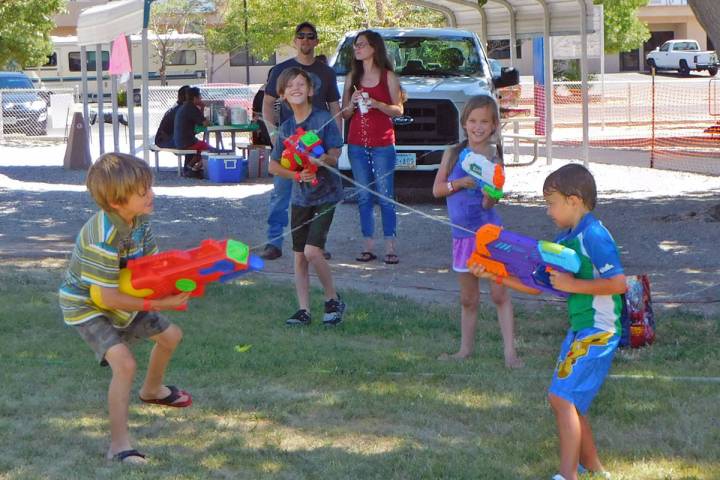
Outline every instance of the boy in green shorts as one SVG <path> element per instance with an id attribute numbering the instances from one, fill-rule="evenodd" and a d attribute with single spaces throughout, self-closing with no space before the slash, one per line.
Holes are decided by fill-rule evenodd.
<path id="1" fill-rule="evenodd" d="M 543 188 L 548 214 L 562 231 L 555 241 L 577 252 L 581 261 L 580 271 L 574 275 L 554 270 L 550 272 L 551 285 L 556 289 L 570 293 L 568 300 L 570 327 L 563 343 L 549 390 L 549 401 L 556 418 L 560 448 L 560 471 L 552 480 L 576 480 L 579 469 L 603 478 L 610 478 L 599 460 L 587 413 L 592 402 L 607 377 L 621 334 L 620 316 L 622 308 L 621 294 L 626 291 L 626 281 L 616 245 L 610 233 L 591 213 L 596 203 L 596 185 L 591 173 L 583 165 L 569 164 L 553 172 L 546 178 Z M 480 266 L 470 268 L 475 275 L 490 278 L 495 278 Z"/>
<path id="2" fill-rule="evenodd" d="M 118 290 L 119 272 L 130 259 L 153 254 L 158 251 L 149 223 L 149 215 L 153 209 L 152 173 L 146 163 L 136 157 L 119 153 L 106 153 L 93 164 L 88 173 L 86 183 L 88 189 L 101 210 L 91 217 L 80 230 L 68 269 L 59 291 L 59 300 L 65 323 L 72 326 L 92 349 L 101 365 L 110 365 L 112 373 L 108 394 L 111 439 L 107 457 L 124 463 L 146 463 L 145 456 L 132 448 L 128 430 L 128 411 L 129 399 L 136 368 L 136 362 L 129 345 L 140 338 L 148 338 L 155 342 L 150 358 L 145 380 L 139 392 L 140 399 L 145 402 L 173 407 L 186 407 L 192 404 L 191 396 L 186 392 L 162 383 L 165 371 L 171 357 L 182 336 L 182 330 L 155 311 L 174 309 L 186 303 L 190 294 L 184 293 L 160 299 L 150 300 L 130 296 Z M 98 287 L 104 306 L 108 309 L 102 309 L 91 300 L 90 286 Z"/>

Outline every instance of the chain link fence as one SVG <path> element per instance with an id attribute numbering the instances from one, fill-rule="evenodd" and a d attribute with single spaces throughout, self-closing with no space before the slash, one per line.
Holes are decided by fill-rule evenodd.
<path id="1" fill-rule="evenodd" d="M 77 100 L 77 93 L 72 89 L 40 90 L 32 89 L 0 89 L 0 143 L 10 140 L 16 143 L 24 138 L 31 141 L 57 134 L 63 136 L 71 119 L 74 106 Z"/>
<path id="2" fill-rule="evenodd" d="M 720 81 L 712 79 L 649 80 L 642 81 L 589 81 L 589 133 L 591 161 L 645 166 L 720 175 Z M 553 145 L 561 151 L 563 147 L 580 147 L 582 143 L 582 95 L 580 82 L 554 82 L 553 87 Z M 544 96 L 544 88 L 522 83 L 518 104 L 533 111 L 534 95 Z M 537 124 L 524 127 L 527 133 L 539 133 Z M 540 111 L 535 116 L 543 117 Z"/>

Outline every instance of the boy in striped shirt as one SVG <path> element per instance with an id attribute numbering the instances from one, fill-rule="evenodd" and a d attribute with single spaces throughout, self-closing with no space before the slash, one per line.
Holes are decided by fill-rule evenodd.
<path id="1" fill-rule="evenodd" d="M 153 209 L 152 172 L 145 162 L 135 157 L 119 153 L 108 153 L 101 156 L 88 171 L 86 186 L 101 209 L 89 219 L 79 232 L 67 272 L 59 291 L 59 300 L 65 323 L 72 326 L 91 347 L 102 365 L 110 365 L 112 373 L 108 394 L 111 437 L 107 457 L 125 463 L 146 463 L 145 456 L 131 447 L 128 429 L 128 406 L 136 365 L 134 357 L 129 347 L 136 339 L 147 338 L 155 342 L 151 355 L 145 380 L 139 392 L 140 399 L 145 402 L 175 407 L 191 406 L 192 400 L 188 393 L 173 386 L 165 386 L 162 382 L 167 365 L 182 336 L 182 330 L 155 311 L 175 309 L 187 301 L 189 294 L 185 293 L 160 299 L 148 300 L 127 295 L 118 290 L 119 272 L 130 259 L 153 254 L 158 251 L 149 223 L 149 215 Z M 90 295 L 91 285 L 99 289 L 104 309 L 95 304 Z"/>

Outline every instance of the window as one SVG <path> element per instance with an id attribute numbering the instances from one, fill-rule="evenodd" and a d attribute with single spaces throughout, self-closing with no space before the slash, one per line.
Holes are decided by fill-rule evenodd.
<path id="1" fill-rule="evenodd" d="M 670 44 L 671 43 L 665 43 L 660 47 L 660 51 L 667 52 L 669 50 Z"/>
<path id="2" fill-rule="evenodd" d="M 48 55 L 48 61 L 43 65 L 41 66 L 46 67 L 56 67 L 57 65 L 57 54 L 58 53 L 54 52 L 50 55 Z"/>
<path id="3" fill-rule="evenodd" d="M 488 57 L 496 59 L 510 59 L 510 40 L 489 40 L 487 47 Z M 521 58 L 521 41 L 516 39 L 516 58 L 519 59 Z"/>
<path id="4" fill-rule="evenodd" d="M 166 61 L 167 65 L 195 65 L 197 56 L 195 50 L 181 50 L 175 51 L 169 53 Z"/>
<path id="5" fill-rule="evenodd" d="M 697 51 L 698 47 L 696 43 L 694 42 L 679 42 L 675 44 L 674 50 L 679 51 Z"/>
<path id="6" fill-rule="evenodd" d="M 269 59 L 265 60 L 256 57 L 252 55 L 248 55 L 246 49 L 242 49 L 231 52 L 230 61 L 230 66 L 274 66 L 276 63 L 276 56 L 274 52 Z"/>
<path id="7" fill-rule="evenodd" d="M 81 61 L 80 52 L 70 52 L 68 55 L 69 70 L 76 72 L 81 71 Z M 95 60 L 96 56 L 96 51 L 86 51 L 87 67 L 88 72 L 96 70 L 96 64 Z M 109 59 L 110 55 L 108 51 L 102 51 L 102 70 L 106 72 L 109 68 Z"/>
<path id="8" fill-rule="evenodd" d="M 473 37 L 453 35 L 428 37 L 399 35 L 384 37 L 388 55 L 395 67 L 396 75 L 415 76 L 421 75 L 432 76 L 484 75 L 483 66 L 478 55 L 477 46 Z M 337 75 L 347 75 L 350 71 L 351 62 L 354 58 L 353 47 L 354 37 L 347 37 L 339 52 L 335 63 L 333 67 Z"/>

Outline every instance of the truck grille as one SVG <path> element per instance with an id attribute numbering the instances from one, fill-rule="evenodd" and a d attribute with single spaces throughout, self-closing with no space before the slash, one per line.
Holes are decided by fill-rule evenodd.
<path id="1" fill-rule="evenodd" d="M 458 110 L 450 100 L 417 99 L 409 99 L 404 105 L 404 117 L 410 117 L 414 120 L 408 125 L 395 125 L 396 145 L 449 145 L 459 142 Z"/>

